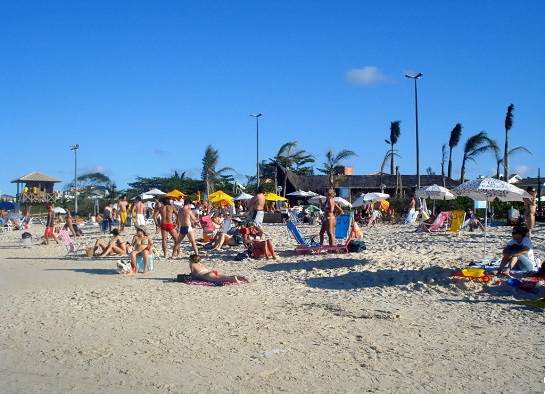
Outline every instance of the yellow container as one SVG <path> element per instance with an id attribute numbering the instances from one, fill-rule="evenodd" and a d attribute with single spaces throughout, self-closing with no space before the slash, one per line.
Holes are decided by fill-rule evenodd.
<path id="1" fill-rule="evenodd" d="M 465 277 L 480 277 L 484 275 L 485 271 L 483 268 L 466 268 L 461 270 Z"/>

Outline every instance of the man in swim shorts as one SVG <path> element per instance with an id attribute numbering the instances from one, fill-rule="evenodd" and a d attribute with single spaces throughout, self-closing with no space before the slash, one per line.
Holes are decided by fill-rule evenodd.
<path id="1" fill-rule="evenodd" d="M 248 208 L 250 212 L 247 218 L 249 220 L 255 220 L 257 224 L 261 227 L 263 223 L 265 201 L 264 190 L 263 186 L 259 186 L 257 190 L 256 195 L 251 199 L 249 203 Z"/>
<path id="2" fill-rule="evenodd" d="M 197 222 L 196 218 L 192 211 L 191 207 L 192 203 L 190 199 L 186 199 L 183 207 L 178 211 L 177 218 L 177 223 L 180 228 L 180 232 L 178 237 L 175 243 L 173 253 L 173 257 L 179 256 L 180 252 L 180 245 L 182 241 L 186 235 L 192 246 L 193 251 L 195 255 L 199 255 L 195 237 L 192 227 L 193 224 Z"/>
<path id="3" fill-rule="evenodd" d="M 159 223 L 159 215 L 161 220 L 160 229 L 161 227 L 162 245 L 163 252 L 165 260 L 167 258 L 168 250 L 167 243 L 169 234 L 171 235 L 173 240 L 177 241 L 178 235 L 175 223 L 177 219 L 177 209 L 172 205 L 170 204 L 170 200 L 166 197 L 162 199 L 162 203 L 160 207 L 156 210 L 153 217 L 156 224 Z M 174 216 L 176 216 L 176 220 L 175 221 Z M 173 258 L 174 256 L 174 250 L 173 252 Z"/>
<path id="4" fill-rule="evenodd" d="M 120 201 L 119 200 L 118 205 L 120 220 L 120 232 L 122 233 L 124 230 L 127 220 L 128 213 L 127 210 L 128 204 L 127 197 L 126 195 L 122 195 Z"/>
<path id="5" fill-rule="evenodd" d="M 145 225 L 145 218 L 146 208 L 144 203 L 142 203 L 141 198 L 140 196 L 136 196 L 136 201 L 133 205 L 132 212 L 134 217 L 135 215 L 136 219 L 136 224 L 137 226 L 141 226 Z"/>

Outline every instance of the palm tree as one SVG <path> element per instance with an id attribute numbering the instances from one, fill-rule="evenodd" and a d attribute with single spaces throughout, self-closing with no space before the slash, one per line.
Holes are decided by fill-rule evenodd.
<path id="1" fill-rule="evenodd" d="M 390 127 L 390 140 L 384 140 L 387 144 L 391 145 L 390 166 L 390 175 L 394 175 L 395 164 L 395 160 L 393 152 L 394 152 L 394 146 L 397 142 L 400 135 L 400 122 L 402 121 L 392 121 Z"/>
<path id="2" fill-rule="evenodd" d="M 513 117 L 514 105 L 510 104 L 508 107 L 505 120 L 505 138 L 504 157 L 503 161 L 504 167 L 504 180 L 508 181 L 507 180 L 509 175 L 509 159 L 508 136 L 508 131 L 512 128 L 513 124 Z"/>
<path id="3" fill-rule="evenodd" d="M 452 154 L 453 148 L 457 146 L 460 140 L 462 131 L 462 125 L 458 122 L 451 132 L 451 133 L 449 141 L 449 149 L 450 147 L 448 166 L 448 177 L 452 179 Z"/>
<path id="4" fill-rule="evenodd" d="M 233 168 L 229 167 L 225 167 L 219 170 L 215 170 L 219 160 L 218 150 L 214 149 L 211 145 L 208 145 L 205 150 L 205 154 L 202 160 L 203 166 L 201 176 L 205 184 L 205 192 L 207 195 L 213 193 L 215 190 L 215 185 L 221 178 L 222 174 L 226 171 L 231 171 L 236 172 Z"/>
<path id="5" fill-rule="evenodd" d="M 495 151 L 495 155 L 497 164 L 496 172 L 496 176 L 499 180 L 500 176 L 500 167 L 503 163 L 504 162 L 504 158 L 500 156 L 500 151 L 498 150 L 499 151 Z M 522 146 L 518 146 L 518 147 L 511 149 L 508 153 L 508 157 L 510 157 L 515 153 L 522 151 L 528 153 L 531 155 L 533 154 L 526 148 Z M 509 180 L 504 178 L 505 182 Z"/>
<path id="6" fill-rule="evenodd" d="M 470 137 L 466 142 L 464 148 L 464 153 L 462 162 L 460 182 L 464 182 L 465 172 L 465 165 L 467 161 L 472 161 L 476 163 L 475 158 L 479 155 L 483 153 L 491 150 L 495 151 L 499 149 L 496 142 L 488 137 L 485 131 L 481 131 L 481 132 L 477 134 Z"/>
<path id="7" fill-rule="evenodd" d="M 443 144 L 442 147 L 442 151 L 441 170 L 443 185 L 444 188 L 446 183 L 445 180 L 445 164 L 447 160 L 447 152 L 446 148 L 447 144 Z"/>
<path id="8" fill-rule="evenodd" d="M 383 160 L 380 170 L 380 184 L 382 188 L 383 182 L 383 175 L 386 164 L 392 155 L 394 155 L 400 157 L 402 157 L 396 153 L 392 150 L 388 150 Z"/>
<path id="9" fill-rule="evenodd" d="M 325 168 L 317 170 L 327 175 L 327 187 L 330 189 L 334 188 L 341 181 L 344 176 L 335 174 L 337 169 L 340 165 L 341 161 L 348 158 L 354 156 L 358 155 L 354 151 L 344 149 L 335 155 L 333 151 L 329 150 L 326 154 L 326 158 L 327 162 L 323 163 L 324 167 Z"/>
<path id="10" fill-rule="evenodd" d="M 307 163 L 314 162 L 314 156 L 305 150 L 293 150 L 297 147 L 298 141 L 291 141 L 282 145 L 273 160 L 275 164 L 278 164 L 285 168 L 286 171 L 294 171 L 293 165 L 298 167 Z M 287 182 L 287 176 L 284 176 L 282 193 L 285 197 Z M 277 190 L 277 166 L 275 165 L 275 190 Z"/>

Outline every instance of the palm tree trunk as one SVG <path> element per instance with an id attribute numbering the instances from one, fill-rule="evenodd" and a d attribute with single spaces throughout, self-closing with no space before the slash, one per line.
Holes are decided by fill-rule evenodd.
<path id="1" fill-rule="evenodd" d="M 508 144 L 508 131 L 506 128 L 505 138 L 504 157 L 504 181 L 506 182 L 508 181 L 509 173 L 509 156 L 508 151 L 509 153 Z"/>
<path id="2" fill-rule="evenodd" d="M 449 156 L 448 169 L 448 177 L 451 178 L 452 178 L 452 148 L 450 148 Z"/>
<path id="3" fill-rule="evenodd" d="M 396 174 L 394 172 L 395 167 L 394 152 L 394 145 L 392 142 L 391 147 L 391 169 L 390 174 L 392 175 Z M 382 180 L 381 183 L 382 185 Z"/>

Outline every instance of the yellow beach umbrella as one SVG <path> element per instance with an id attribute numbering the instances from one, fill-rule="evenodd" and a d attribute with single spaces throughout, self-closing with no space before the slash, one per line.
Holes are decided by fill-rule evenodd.
<path id="1" fill-rule="evenodd" d="M 274 193 L 266 193 L 265 196 L 265 200 L 268 201 L 287 201 L 287 199 Z"/>
<path id="2" fill-rule="evenodd" d="M 180 191 L 176 189 L 171 191 L 164 196 L 168 197 L 181 198 L 188 196 L 187 195 Z"/>
<path id="3" fill-rule="evenodd" d="M 222 191 L 218 191 L 213 193 L 208 196 L 207 200 L 213 203 L 215 203 L 224 200 L 228 201 L 232 201 L 233 199 L 233 197 Z"/>

